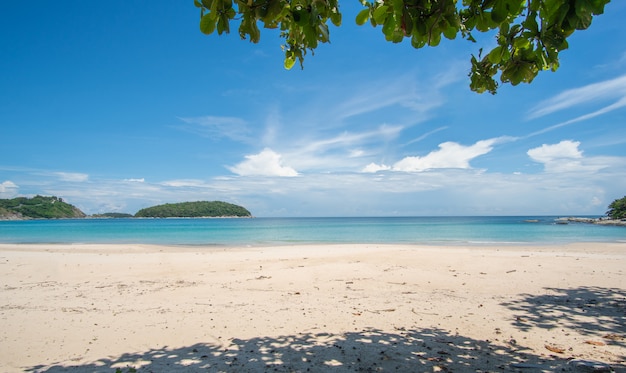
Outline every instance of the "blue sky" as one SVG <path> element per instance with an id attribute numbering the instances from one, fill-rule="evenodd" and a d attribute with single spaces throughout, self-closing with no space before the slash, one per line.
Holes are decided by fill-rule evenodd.
<path id="1" fill-rule="evenodd" d="M 626 194 L 626 30 L 623 26 L 626 3 L 618 0 L 607 5 L 605 14 L 594 19 L 590 30 L 575 33 L 556 73 L 542 72 L 531 85 L 502 86 L 496 96 L 470 92 L 467 77 L 470 54 L 495 43 L 491 34 L 473 44 L 464 40 L 443 41 L 439 47 L 414 50 L 409 43 L 386 43 L 380 29 L 355 25 L 354 18 L 360 6 L 357 1 L 342 2 L 343 27 L 331 27 L 331 42 L 306 57 L 304 69 L 283 70 L 281 40 L 273 30 L 263 30 L 259 45 L 240 40 L 237 32 L 227 36 L 205 36 L 198 31 L 199 12 L 192 1 L 159 1 L 148 3 L 130 0 L 107 2 L 13 2 L 3 5 L 0 26 L 0 199 L 40 194 L 60 196 L 89 214 L 114 211 L 134 213 L 141 208 L 167 202 L 221 200 L 243 205 L 256 216 L 533 215 L 603 214 L 610 202 Z"/>

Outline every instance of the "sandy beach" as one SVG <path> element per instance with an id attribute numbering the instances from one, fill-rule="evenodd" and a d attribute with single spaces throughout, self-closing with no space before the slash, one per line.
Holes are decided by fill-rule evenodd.
<path id="1" fill-rule="evenodd" d="M 614 371 L 626 371 L 626 243 L 583 243 L 559 246 L 437 247 L 402 245 L 317 245 L 262 247 L 183 247 L 132 245 L 0 245 L 0 372 L 116 372 L 223 372 L 446 372 L 559 371 L 595 361 L 610 365 Z"/>

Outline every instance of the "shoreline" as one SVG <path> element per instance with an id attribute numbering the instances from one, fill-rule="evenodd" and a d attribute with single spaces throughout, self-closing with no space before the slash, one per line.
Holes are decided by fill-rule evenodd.
<path id="1" fill-rule="evenodd" d="M 602 361 L 617 370 L 626 369 L 626 290 L 624 286 L 626 263 L 626 243 L 586 243 L 538 245 L 441 246 L 381 244 L 325 244 L 215 247 L 120 244 L 0 244 L 0 346 L 0 370 L 4 372 L 106 372 L 133 367 L 139 372 L 190 371 L 325 371 L 345 372 L 362 371 L 516 371 L 525 365 L 544 372 L 564 368 L 572 359 Z"/>

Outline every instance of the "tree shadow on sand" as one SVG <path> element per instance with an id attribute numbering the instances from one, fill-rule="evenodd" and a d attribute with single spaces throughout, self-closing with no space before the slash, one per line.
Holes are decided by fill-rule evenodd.
<path id="1" fill-rule="evenodd" d="M 527 331 L 534 327 L 549 329 L 566 327 L 574 330 L 583 335 L 605 337 L 617 344 L 625 347 L 626 327 L 626 291 L 622 289 L 593 287 L 579 287 L 570 289 L 546 288 L 546 294 L 540 295 L 523 294 L 519 299 L 501 304 L 516 312 L 514 325 L 521 330 Z"/>
<path id="2" fill-rule="evenodd" d="M 507 307 L 515 313 L 513 325 L 523 331 L 530 331 L 536 327 L 549 330 L 554 329 L 564 329 L 571 330 L 585 337 L 589 338 L 591 343 L 598 343 L 602 345 L 620 346 L 620 351 L 625 351 L 626 345 L 626 291 L 618 288 L 586 287 L 568 289 L 554 288 L 545 288 L 546 294 L 540 295 L 523 294 L 516 300 L 501 304 Z M 626 361 L 626 352 L 616 356 L 622 361 Z M 621 371 L 626 371 L 626 365 L 619 364 L 619 367 L 613 366 Z"/>
<path id="3" fill-rule="evenodd" d="M 334 335 L 325 333 L 292 335 L 276 337 L 262 337 L 247 339 L 232 339 L 228 345 L 220 346 L 202 343 L 178 348 L 165 348 L 136 353 L 126 353 L 119 357 L 102 359 L 95 362 L 75 366 L 61 365 L 29 367 L 25 371 L 54 373 L 63 372 L 114 372 L 117 367 L 124 373 L 136 369 L 138 373 L 149 372 L 391 372 L 445 372 L 518 371 L 518 366 L 539 365 L 551 371 L 567 361 L 553 359 L 546 361 L 519 346 L 495 343 L 451 334 L 441 329 L 405 329 L 401 328 L 391 333 L 373 329 Z"/>

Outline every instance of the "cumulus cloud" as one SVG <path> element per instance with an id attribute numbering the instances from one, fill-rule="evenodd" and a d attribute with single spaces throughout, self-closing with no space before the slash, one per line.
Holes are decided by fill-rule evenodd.
<path id="1" fill-rule="evenodd" d="M 528 150 L 527 154 L 534 160 L 541 163 L 549 163 L 564 159 L 579 159 L 583 157 L 582 152 L 578 148 L 581 143 L 577 141 L 565 140 L 555 144 L 550 145 L 544 144 L 540 147 L 539 147 Z"/>
<path id="2" fill-rule="evenodd" d="M 536 162 L 544 164 L 544 168 L 546 172 L 563 172 L 586 171 L 595 171 L 605 167 L 600 164 L 595 164 L 592 162 L 585 162 L 582 151 L 579 149 L 580 141 L 564 140 L 556 144 L 543 144 L 542 146 L 528 150 L 527 153 L 530 158 Z"/>
<path id="3" fill-rule="evenodd" d="M 362 172 L 369 173 L 377 173 L 375 172 L 382 171 L 391 170 L 391 167 L 383 164 L 377 164 L 372 162 L 366 166 L 362 169 Z"/>
<path id="4" fill-rule="evenodd" d="M 452 168 L 459 169 L 471 169 L 470 161 L 477 157 L 488 153 L 493 149 L 493 145 L 502 140 L 496 139 L 481 140 L 470 146 L 465 146 L 455 142 L 444 142 L 439 145 L 439 149 L 431 152 L 424 156 L 408 156 L 397 162 L 391 167 L 387 166 L 383 164 L 379 165 L 372 163 L 365 167 L 362 172 L 374 172 L 382 170 L 388 170 L 408 172 L 419 172 L 434 169 L 448 169 Z"/>
<path id="5" fill-rule="evenodd" d="M 19 188 L 16 184 L 11 181 L 8 180 L 1 183 L 0 184 L 0 197 L 5 198 L 11 198 L 18 194 L 17 193 L 17 192 Z"/>
<path id="6" fill-rule="evenodd" d="M 263 151 L 257 154 L 244 156 L 247 159 L 232 167 L 227 167 L 230 171 L 241 176 L 279 176 L 286 177 L 297 176 L 298 172 L 292 168 L 282 164 L 282 156 L 269 148 L 265 148 Z"/>

